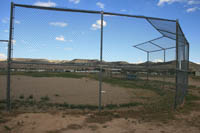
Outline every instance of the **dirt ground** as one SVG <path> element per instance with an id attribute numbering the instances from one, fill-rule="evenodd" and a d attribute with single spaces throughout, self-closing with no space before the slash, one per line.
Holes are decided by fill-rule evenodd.
<path id="1" fill-rule="evenodd" d="M 171 117 L 170 113 L 166 112 L 155 112 L 144 114 L 140 110 L 140 108 L 134 107 L 109 110 L 104 110 L 100 115 L 96 109 L 95 111 L 87 110 L 69 109 L 61 110 L 53 109 L 41 111 L 30 111 L 20 112 L 14 111 L 9 113 L 4 111 L 0 111 L 0 133 L 184 133 L 200 133 L 200 107 L 200 100 L 196 99 L 194 104 L 190 103 L 189 108 L 187 103 L 185 106 L 186 111 L 174 111 L 173 113 L 175 117 Z M 16 99 L 22 94 L 26 96 L 33 94 L 34 98 L 40 99 L 43 96 L 48 95 L 52 101 L 60 102 L 66 100 L 67 102 L 89 104 L 97 104 L 98 98 L 98 81 L 85 78 L 78 79 L 68 78 L 59 78 L 55 77 L 45 78 L 39 78 L 23 76 L 12 76 L 12 88 Z M 103 86 L 103 96 L 105 97 L 104 102 L 112 103 L 127 102 L 133 100 L 141 100 L 140 97 L 146 99 L 143 97 L 157 97 L 157 94 L 147 90 L 137 89 L 123 88 L 104 83 Z M 196 96 L 200 97 L 200 90 L 198 87 L 200 83 L 196 81 L 192 81 L 198 88 L 192 88 L 188 91 Z M 1 92 L 6 91 L 1 89 L 5 87 L 5 77 L 0 75 L 0 80 Z M 3 97 L 2 92 L 0 96 Z"/>
<path id="2" fill-rule="evenodd" d="M 168 122 L 161 122 L 145 121 L 134 118 L 117 118 L 107 121 L 101 121 L 103 120 L 96 121 L 90 120 L 93 114 L 87 113 L 89 114 L 73 114 L 69 115 L 68 113 L 62 112 L 57 113 L 53 112 L 51 113 L 27 113 L 21 114 L 14 116 L 7 117 L 8 121 L 4 123 L 0 123 L 0 132 L 3 133 L 184 133 L 200 133 L 200 127 L 187 123 L 191 121 L 190 120 L 195 118 L 198 119 L 200 118 L 200 112 L 194 112 L 186 116 L 179 116 L 179 119 Z"/>
<path id="3" fill-rule="evenodd" d="M 71 104 L 83 104 L 98 105 L 98 100 L 99 82 L 95 80 L 84 78 L 77 79 L 75 78 L 48 77 L 39 77 L 21 76 L 17 75 L 19 76 L 12 76 L 11 85 L 11 93 L 12 99 L 20 99 L 20 96 L 24 96 L 25 99 L 31 95 L 35 98 L 34 99 L 39 101 L 42 97 L 48 96 L 50 100 L 50 102 L 55 103 L 63 103 L 65 102 Z M 111 85 L 109 84 L 103 83 L 102 88 L 102 104 L 114 104 L 129 103 L 133 101 L 135 102 L 137 101 L 141 101 L 143 100 L 138 98 L 141 97 L 155 97 L 156 95 L 157 94 L 151 91 L 139 89 L 135 88 L 136 89 L 124 88 L 120 87 Z M 0 76 L 0 93 L 0 99 L 5 99 L 5 98 L 6 90 L 5 92 L 6 84 L 6 77 L 4 76 Z"/>

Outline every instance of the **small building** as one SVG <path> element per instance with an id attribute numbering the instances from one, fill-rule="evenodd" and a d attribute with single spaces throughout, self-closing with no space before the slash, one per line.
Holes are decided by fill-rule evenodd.
<path id="1" fill-rule="evenodd" d="M 123 69 L 111 68 L 106 70 L 106 71 L 110 72 L 112 74 L 121 74 L 122 70 Z"/>
<path id="2" fill-rule="evenodd" d="M 200 77 L 200 71 L 195 71 L 195 76 L 196 76 Z"/>
<path id="3" fill-rule="evenodd" d="M 133 74 L 127 74 L 126 77 L 127 80 L 133 80 L 137 79 L 137 75 Z"/>

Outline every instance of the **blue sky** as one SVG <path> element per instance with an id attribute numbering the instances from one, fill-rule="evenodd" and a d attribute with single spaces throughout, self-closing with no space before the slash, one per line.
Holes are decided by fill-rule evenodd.
<path id="1" fill-rule="evenodd" d="M 77 58 L 88 59 L 99 59 L 100 32 L 99 28 L 100 24 L 100 15 L 64 12 L 47 11 L 35 10 L 17 7 L 15 10 L 15 21 L 14 26 L 15 30 L 14 35 L 13 58 L 44 58 L 58 60 L 69 60 Z M 200 56 L 199 52 L 200 46 L 200 32 L 199 28 L 200 20 L 200 0 L 13 0 L 13 2 L 21 4 L 37 5 L 68 8 L 94 10 L 129 14 L 174 19 L 178 19 L 185 34 L 190 44 L 190 60 L 194 62 L 200 63 Z M 112 16 L 104 16 L 104 47 L 103 58 L 107 61 L 117 61 L 121 60 L 135 63 L 145 61 L 147 54 L 130 46 L 161 36 L 146 20 L 140 19 Z M 0 39 L 8 39 L 9 18 L 10 10 L 10 4 L 11 0 L 0 0 Z M 0 59 L 5 58 L 7 53 L 6 44 L 1 43 L 0 50 Z M 151 61 L 162 60 L 163 51 L 157 53 L 153 53 L 150 57 Z M 175 59 L 174 49 L 167 52 L 167 61 Z"/>

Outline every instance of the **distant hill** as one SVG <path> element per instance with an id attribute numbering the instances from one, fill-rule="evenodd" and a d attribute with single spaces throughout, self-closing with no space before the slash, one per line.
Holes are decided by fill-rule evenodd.
<path id="1" fill-rule="evenodd" d="M 117 65 L 124 65 L 131 64 L 125 61 L 116 61 L 114 62 L 109 62 Z"/>
<path id="2" fill-rule="evenodd" d="M 100 62 L 98 60 L 94 59 L 75 59 L 68 62 L 75 63 L 95 63 Z"/>
<path id="3" fill-rule="evenodd" d="M 38 59 L 24 58 L 14 58 L 11 60 L 21 62 L 31 62 L 44 63 L 49 63 L 50 61 L 46 59 Z"/>
<path id="4" fill-rule="evenodd" d="M 200 71 L 200 64 L 194 63 L 195 62 L 190 62 L 189 65 L 190 71 Z"/>
<path id="5" fill-rule="evenodd" d="M 24 64 L 28 63 L 45 64 L 64 65 L 71 64 L 69 63 L 78 64 L 88 64 L 95 65 L 99 64 L 99 60 L 95 59 L 82 59 L 64 60 L 55 60 L 41 59 L 23 58 L 13 58 L 14 63 L 15 62 L 24 63 Z M 137 64 L 125 62 L 126 61 L 121 61 L 109 62 L 103 61 L 103 64 L 109 66 L 119 66 L 124 67 L 122 66 L 136 67 L 143 66 L 147 66 L 147 63 L 148 63 L 150 67 L 157 69 L 166 68 L 168 69 L 175 68 L 176 64 L 176 62 L 174 61 L 170 61 L 165 63 L 161 62 L 156 62 L 158 63 L 153 62 L 146 62 Z M 195 62 L 191 62 L 189 63 L 190 69 L 190 71 L 200 71 L 200 64 L 194 63 Z M 0 60 L 1 67 L 5 67 L 6 65 L 6 60 Z"/>

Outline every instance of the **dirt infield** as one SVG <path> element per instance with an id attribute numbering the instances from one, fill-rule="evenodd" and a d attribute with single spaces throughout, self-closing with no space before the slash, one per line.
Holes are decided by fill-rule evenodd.
<path id="1" fill-rule="evenodd" d="M 72 78 L 50 77 L 35 77 L 15 75 L 16 76 L 12 76 L 11 83 L 11 93 L 12 99 L 19 99 L 24 97 L 25 98 L 26 98 L 32 95 L 35 100 L 39 100 L 44 97 L 48 96 L 49 100 L 53 103 L 63 103 L 65 102 L 71 104 L 85 104 L 98 105 L 98 94 L 99 82 L 95 80 L 86 78 Z M 136 89 L 126 88 L 111 85 L 106 83 L 103 83 L 102 96 L 102 104 L 115 104 L 128 103 L 133 101 L 135 102 L 139 100 L 138 96 L 143 97 L 141 96 L 150 97 L 157 95 L 154 92 L 135 88 Z M 5 90 L 6 86 L 6 77 L 4 76 L 0 76 L 0 97 L 1 99 L 5 99 L 5 94 L 6 94 Z"/>

